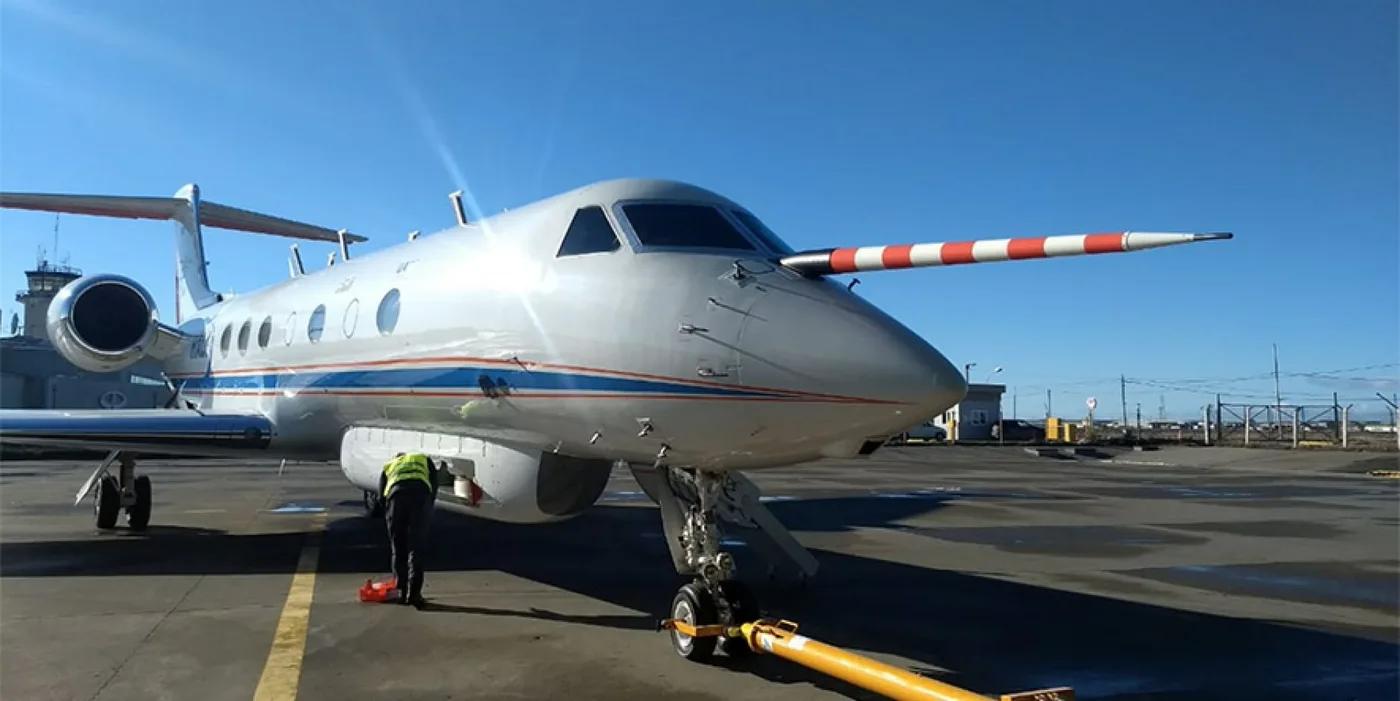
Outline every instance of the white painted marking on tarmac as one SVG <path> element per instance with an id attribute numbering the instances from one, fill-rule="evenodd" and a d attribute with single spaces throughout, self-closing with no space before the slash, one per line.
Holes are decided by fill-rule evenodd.
<path id="1" fill-rule="evenodd" d="M 265 513 L 286 514 L 321 513 L 326 511 L 325 507 L 309 504 L 303 504 L 294 502 L 282 505 L 276 508 L 264 510 Z"/>
<path id="2" fill-rule="evenodd" d="M 617 492 L 610 492 L 606 493 L 600 497 L 599 501 L 606 502 L 619 502 L 642 501 L 649 499 L 644 492 L 634 491 L 619 491 Z"/>

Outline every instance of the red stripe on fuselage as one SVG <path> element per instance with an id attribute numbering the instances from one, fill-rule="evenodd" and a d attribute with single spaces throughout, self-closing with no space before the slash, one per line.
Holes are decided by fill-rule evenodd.
<path id="1" fill-rule="evenodd" d="M 905 405 L 909 403 L 891 400 L 853 398 L 840 398 L 830 399 L 817 397 L 789 396 L 702 395 L 681 393 L 563 393 L 543 394 L 513 393 L 500 398 L 508 400 L 541 399 L 608 399 L 659 400 L 736 401 L 761 401 L 781 403 L 891 405 Z M 300 395 L 366 397 L 397 397 L 484 398 L 479 390 L 433 390 L 419 391 L 302 388 L 295 391 L 294 397 Z M 197 388 L 181 390 L 183 394 L 194 396 L 258 397 L 285 396 L 288 390 L 238 389 L 218 389 Z"/>
<path id="2" fill-rule="evenodd" d="M 234 368 L 186 373 L 170 373 L 172 379 L 181 379 L 207 377 L 232 377 L 263 374 L 320 372 L 366 368 L 399 367 L 431 365 L 435 366 L 463 364 L 520 367 L 539 370 L 658 381 L 703 388 L 713 387 L 772 393 L 795 397 L 856 401 L 872 401 L 865 398 L 814 392 L 746 385 L 733 386 L 720 383 L 661 375 L 574 365 L 475 357 L 437 357 L 391 359 L 372 361 L 348 361 L 325 363 L 288 365 L 273 367 Z"/>

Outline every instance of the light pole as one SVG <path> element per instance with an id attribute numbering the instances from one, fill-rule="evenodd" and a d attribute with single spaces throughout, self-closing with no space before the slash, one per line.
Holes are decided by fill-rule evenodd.
<path id="1" fill-rule="evenodd" d="M 961 431 L 964 420 L 961 409 L 961 401 L 955 411 L 952 440 L 956 443 L 961 437 Z M 969 362 L 964 365 L 965 382 L 970 386 L 971 384 L 971 368 L 975 366 L 976 362 Z"/>
<path id="2" fill-rule="evenodd" d="M 1004 401 L 1002 394 L 999 394 L 997 430 L 999 444 L 1004 443 L 1003 405 Z M 990 381 L 991 377 L 1001 373 L 1003 369 L 1001 366 L 997 366 L 988 374 L 986 380 Z"/>

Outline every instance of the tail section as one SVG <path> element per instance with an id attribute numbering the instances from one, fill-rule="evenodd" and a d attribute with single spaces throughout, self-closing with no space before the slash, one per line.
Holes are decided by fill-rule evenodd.
<path id="1" fill-rule="evenodd" d="M 175 321 L 177 325 L 183 322 L 185 313 L 192 313 L 222 301 L 222 297 L 211 290 L 207 275 L 207 263 L 204 250 L 200 222 L 199 187 L 193 183 L 181 188 L 175 195 L 176 202 L 170 217 L 176 225 L 176 298 Z"/>
<path id="2" fill-rule="evenodd" d="M 176 224 L 176 250 L 177 324 L 187 315 L 222 301 L 221 296 L 210 289 L 202 237 L 202 227 L 207 226 L 291 238 L 340 243 L 343 251 L 348 244 L 367 241 L 366 237 L 200 200 L 198 185 L 188 184 L 171 197 L 151 197 L 0 192 L 0 207 L 38 211 L 58 212 L 133 219 L 173 220 Z"/>

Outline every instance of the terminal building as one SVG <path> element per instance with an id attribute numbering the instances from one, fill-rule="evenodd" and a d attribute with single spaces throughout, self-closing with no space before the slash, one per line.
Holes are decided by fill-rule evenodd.
<path id="1" fill-rule="evenodd" d="M 46 326 L 46 317 L 50 302 L 64 286 L 82 276 L 80 271 L 65 265 L 56 265 L 41 259 L 33 270 L 25 271 L 29 286 L 15 296 L 23 309 L 23 321 L 12 320 L 9 331 L 12 335 L 0 339 L 0 409 L 90 409 L 157 408 L 162 406 L 170 394 L 162 380 L 159 366 L 148 360 L 122 371 L 110 373 L 92 373 L 73 366 L 50 344 Z"/>

